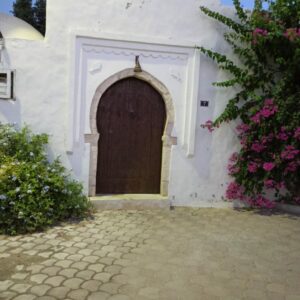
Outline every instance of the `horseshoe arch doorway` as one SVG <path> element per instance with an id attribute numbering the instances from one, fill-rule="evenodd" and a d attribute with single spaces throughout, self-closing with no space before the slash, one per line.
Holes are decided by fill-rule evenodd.
<path id="1" fill-rule="evenodd" d="M 96 194 L 159 194 L 160 190 L 162 155 L 162 140 L 166 119 L 166 111 L 164 101 L 162 97 L 151 85 L 144 81 L 133 77 L 129 77 L 116 82 L 108 88 L 102 96 L 100 100 L 97 112 L 97 126 L 100 136 L 98 144 L 98 151 L 96 183 Z"/>

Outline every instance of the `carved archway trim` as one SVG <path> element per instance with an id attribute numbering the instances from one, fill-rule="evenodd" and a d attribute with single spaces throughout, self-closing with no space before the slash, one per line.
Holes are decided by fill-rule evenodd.
<path id="1" fill-rule="evenodd" d="M 167 117 L 164 132 L 162 139 L 163 143 L 162 156 L 162 162 L 161 179 L 160 194 L 163 196 L 168 196 L 168 192 L 170 168 L 171 150 L 171 146 L 177 144 L 177 138 L 172 136 L 172 131 L 174 126 L 175 116 L 172 98 L 166 86 L 157 79 L 147 72 L 144 71 L 140 72 L 134 72 L 134 69 L 126 69 L 113 75 L 100 84 L 97 89 L 93 98 L 90 110 L 90 122 L 91 134 L 85 134 L 85 142 L 90 144 L 90 157 L 89 180 L 89 196 L 96 196 L 96 177 L 97 171 L 98 149 L 98 142 L 100 137 L 97 127 L 97 110 L 103 94 L 111 86 L 118 81 L 130 77 L 134 77 L 148 83 L 161 94 L 165 104 Z"/>

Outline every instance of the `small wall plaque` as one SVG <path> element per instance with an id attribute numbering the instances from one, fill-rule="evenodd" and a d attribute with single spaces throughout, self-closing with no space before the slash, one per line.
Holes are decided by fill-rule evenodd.
<path id="1" fill-rule="evenodd" d="M 209 105 L 209 101 L 205 100 L 201 100 L 200 102 L 200 106 L 203 107 L 208 107 Z"/>

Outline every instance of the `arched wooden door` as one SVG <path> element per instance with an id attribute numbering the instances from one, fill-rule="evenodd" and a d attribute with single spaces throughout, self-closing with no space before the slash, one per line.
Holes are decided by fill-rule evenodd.
<path id="1" fill-rule="evenodd" d="M 98 162 L 97 167 L 96 190 L 96 194 L 143 193 L 160 193 L 161 168 L 162 156 L 162 139 L 166 118 L 166 112 L 164 102 L 162 97 L 150 84 L 135 78 L 131 77 L 119 81 L 114 84 L 105 92 L 100 100 L 97 115 L 97 125 L 100 135 L 98 149 Z"/>

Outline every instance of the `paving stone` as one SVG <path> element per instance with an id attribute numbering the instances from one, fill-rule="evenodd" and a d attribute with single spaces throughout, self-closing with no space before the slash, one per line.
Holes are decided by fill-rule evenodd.
<path id="1" fill-rule="evenodd" d="M 122 284 L 115 282 L 107 282 L 109 283 L 105 283 L 101 285 L 100 290 L 106 292 L 110 294 L 117 294 L 118 292 L 118 290 Z"/>
<path id="2" fill-rule="evenodd" d="M 16 268 L 17 271 L 20 272 L 24 270 L 25 269 L 25 265 L 17 265 Z"/>
<path id="3" fill-rule="evenodd" d="M 139 275 L 141 273 L 141 269 L 136 267 L 130 266 L 129 267 L 125 267 L 121 269 L 121 273 L 124 274 L 131 276 L 135 276 L 135 277 Z"/>
<path id="4" fill-rule="evenodd" d="M 87 270 L 83 270 L 85 271 L 81 271 L 76 274 L 76 277 L 81 278 L 85 280 L 90 280 L 93 276 L 95 273 L 95 271 Z"/>
<path id="5" fill-rule="evenodd" d="M 34 249 L 32 248 L 36 247 L 36 244 L 34 243 L 28 242 L 30 243 L 25 243 L 20 245 L 20 247 L 24 249 L 29 250 Z"/>
<path id="6" fill-rule="evenodd" d="M 72 263 L 71 268 L 75 268 L 79 270 L 85 270 L 89 264 L 85 262 L 77 262 L 73 264 Z"/>
<path id="7" fill-rule="evenodd" d="M 0 248 L 0 252 L 5 252 L 10 248 L 6 246 L 5 246 L 1 246 Z"/>
<path id="8" fill-rule="evenodd" d="M 97 240 L 96 238 L 87 238 L 83 240 L 84 243 L 89 244 L 95 244 Z"/>
<path id="9" fill-rule="evenodd" d="M 35 249 L 36 250 L 43 251 L 44 249 L 44 251 L 49 249 L 53 246 L 47 244 L 43 244 L 41 245 L 35 246 L 34 250 Z"/>
<path id="10" fill-rule="evenodd" d="M 53 296 L 59 299 L 65 299 L 66 297 L 66 296 L 70 290 L 70 288 L 66 287 L 55 287 L 57 288 L 53 288 L 49 290 L 48 295 Z"/>
<path id="11" fill-rule="evenodd" d="M 122 257 L 123 253 L 115 251 L 113 252 L 109 252 L 107 256 L 110 257 L 114 258 L 119 259 Z"/>
<path id="12" fill-rule="evenodd" d="M 77 262 L 81 260 L 84 256 L 79 254 L 75 254 L 68 256 L 67 259 L 70 260 Z"/>
<path id="13" fill-rule="evenodd" d="M 11 252 L 9 253 L 14 254 L 19 254 L 24 250 L 21 248 L 17 248 L 9 251 Z"/>
<path id="14" fill-rule="evenodd" d="M 89 293 L 87 290 L 83 289 L 79 289 L 71 291 L 68 295 L 69 298 L 75 300 L 82 300 L 86 298 Z"/>
<path id="15" fill-rule="evenodd" d="M 159 299 L 159 290 L 158 288 L 150 287 L 147 287 L 140 289 L 138 293 L 139 296 L 145 297 L 151 299 Z"/>
<path id="16" fill-rule="evenodd" d="M 11 278 L 17 280 L 23 280 L 27 277 L 28 277 L 29 274 L 27 273 L 17 273 L 13 275 L 12 274 Z"/>
<path id="17" fill-rule="evenodd" d="M 65 242 L 61 242 L 60 245 L 64 247 L 71 247 L 76 243 L 72 241 L 63 241 Z"/>
<path id="18" fill-rule="evenodd" d="M 275 293 L 285 294 L 285 286 L 282 284 L 276 283 L 272 283 L 267 285 L 267 290 L 271 292 L 277 292 Z"/>
<path id="19" fill-rule="evenodd" d="M 120 274 L 123 267 L 121 266 L 115 265 L 110 266 L 105 267 L 105 269 L 104 269 L 106 273 L 111 273 L 109 274 L 115 275 Z"/>
<path id="20" fill-rule="evenodd" d="M 110 245 L 106 245 L 108 246 L 103 246 L 101 250 L 109 252 L 113 252 L 116 248 L 116 246 Z"/>
<path id="21" fill-rule="evenodd" d="M 35 295 L 27 294 L 26 295 L 22 295 L 18 296 L 15 298 L 13 299 L 16 300 L 32 300 L 36 299 L 36 296 Z"/>
<path id="22" fill-rule="evenodd" d="M 19 284 L 14 284 L 14 285 L 10 287 L 10 290 L 14 291 L 18 293 L 24 293 L 32 286 L 28 284 L 24 284 L 18 283 Z"/>
<path id="23" fill-rule="evenodd" d="M 62 260 L 58 261 L 56 264 L 55 262 L 55 266 L 63 267 L 64 268 L 68 268 L 71 264 L 75 263 L 71 260 Z"/>
<path id="24" fill-rule="evenodd" d="M 43 297 L 39 297 L 38 300 L 57 300 L 57 299 L 51 296 L 41 296 Z M 20 300 L 22 300 L 21 298 Z M 65 298 L 64 300 L 66 300 Z"/>
<path id="25" fill-rule="evenodd" d="M 62 276 L 53 276 L 55 277 L 51 277 L 47 279 L 44 283 L 56 287 L 60 286 L 61 284 L 66 278 Z"/>
<path id="26" fill-rule="evenodd" d="M 89 245 L 87 243 L 79 242 L 80 243 L 76 243 L 72 246 L 79 248 L 81 248 L 82 249 L 87 247 Z"/>
<path id="27" fill-rule="evenodd" d="M 78 251 L 78 254 L 85 255 L 83 256 L 88 256 L 92 254 L 94 251 L 91 249 L 82 249 Z"/>
<path id="28" fill-rule="evenodd" d="M 47 243 L 53 246 L 57 246 L 60 242 L 61 241 L 54 239 L 50 239 L 52 240 L 48 240 Z"/>
<path id="29" fill-rule="evenodd" d="M 66 269 L 64 269 L 58 273 L 58 274 L 63 276 L 67 278 L 73 278 L 75 273 L 79 272 L 78 271 L 78 269 L 68 268 Z"/>
<path id="30" fill-rule="evenodd" d="M 36 275 L 32 275 L 30 278 L 30 281 L 34 282 L 39 284 L 46 280 L 49 276 L 45 274 L 34 274 Z"/>
<path id="31" fill-rule="evenodd" d="M 35 244 L 44 244 L 48 241 L 46 239 L 42 238 L 38 238 L 33 241 Z"/>
<path id="32" fill-rule="evenodd" d="M 81 241 L 85 238 L 83 237 L 78 234 L 77 233 L 77 237 L 76 235 L 73 239 L 73 241 L 78 242 L 83 242 Z M 83 228 L 80 228 L 81 231 L 85 231 L 87 229 Z"/>
<path id="33" fill-rule="evenodd" d="M 87 299 L 88 300 L 105 300 L 109 298 L 110 294 L 103 292 L 95 292 L 91 294 Z"/>
<path id="34" fill-rule="evenodd" d="M 127 284 L 129 280 L 128 276 L 127 276 L 123 274 L 119 274 L 114 276 L 113 276 L 111 280 L 113 282 L 121 283 L 123 284 Z"/>
<path id="35" fill-rule="evenodd" d="M 21 244 L 21 242 L 13 241 L 15 242 L 10 242 L 6 244 L 6 247 L 9 248 L 16 248 L 20 246 Z"/>
<path id="36" fill-rule="evenodd" d="M 286 295 L 285 298 L 287 300 L 300 300 L 300 296 L 295 294 L 296 295 Z"/>
<path id="37" fill-rule="evenodd" d="M 89 291 L 94 292 L 98 290 L 99 290 L 99 288 L 102 284 L 102 282 L 98 280 L 88 280 L 90 281 L 85 281 L 81 286 L 81 288 Z"/>
<path id="38" fill-rule="evenodd" d="M 114 261 L 114 265 L 124 266 L 125 267 L 130 266 L 132 265 L 132 261 L 128 259 L 117 259 Z M 159 264 L 160 266 L 162 265 L 160 264 Z"/>
<path id="39" fill-rule="evenodd" d="M 33 274 L 39 273 L 41 270 L 45 268 L 45 266 L 43 265 L 32 265 L 30 266 L 29 266 L 25 269 L 28 271 L 32 273 Z"/>
<path id="40" fill-rule="evenodd" d="M 51 266 L 53 267 L 48 267 L 44 268 L 41 272 L 44 274 L 46 274 L 50 276 L 54 276 L 54 275 L 58 274 L 58 272 L 62 270 L 62 268 L 57 266 Z"/>
<path id="41" fill-rule="evenodd" d="M 25 242 L 30 242 L 34 240 L 35 238 L 31 236 L 28 236 L 21 238 L 20 241 Z"/>
<path id="42" fill-rule="evenodd" d="M 96 274 L 93 278 L 95 280 L 99 280 L 105 283 L 106 282 L 107 282 L 111 279 L 112 275 L 113 274 L 103 272 L 101 273 Z"/>
<path id="43" fill-rule="evenodd" d="M 131 300 L 131 298 L 129 296 L 125 295 L 117 294 L 119 295 L 114 295 L 108 298 L 108 300 Z"/>
<path id="44" fill-rule="evenodd" d="M 134 284 L 125 284 L 120 287 L 118 291 L 120 295 L 121 294 L 124 294 L 129 296 L 133 299 L 139 299 L 143 298 L 141 296 L 137 296 L 137 292 L 139 291 L 138 287 Z M 176 299 L 177 295 L 174 297 L 169 299 Z M 168 299 L 167 297 L 166 299 Z"/>
<path id="45" fill-rule="evenodd" d="M 0 297 L 0 299 L 9 300 L 10 300 L 16 296 L 17 296 L 17 293 L 15 292 L 7 291 L 3 291 L 5 292 L 1 292 Z"/>
<path id="46" fill-rule="evenodd" d="M 46 266 L 52 266 L 58 261 L 55 259 L 49 259 L 45 260 L 45 261 L 40 264 L 42 264 Z"/>
<path id="47" fill-rule="evenodd" d="M 112 241 L 111 241 L 109 245 L 115 246 L 118 247 L 122 247 L 124 243 L 124 242 L 116 240 Z"/>
<path id="48" fill-rule="evenodd" d="M 83 258 L 82 261 L 86 262 L 93 263 L 97 262 L 99 259 L 99 257 L 97 256 L 87 256 Z"/>
<path id="49" fill-rule="evenodd" d="M 140 257 L 140 255 L 133 253 L 126 253 L 128 254 L 124 254 L 122 257 L 122 259 L 128 259 L 132 261 L 133 260 L 139 259 Z"/>
<path id="50" fill-rule="evenodd" d="M 77 278 L 70 278 L 72 279 L 67 279 L 67 280 L 63 282 L 63 285 L 69 288 L 74 289 L 79 289 L 79 288 L 84 281 L 83 279 Z"/>
<path id="51" fill-rule="evenodd" d="M 91 270 L 97 272 L 95 273 L 99 273 L 103 271 L 106 266 L 102 264 L 98 263 L 96 264 L 92 264 L 88 265 L 88 270 Z"/>
<path id="52" fill-rule="evenodd" d="M 7 253 L 0 253 L 0 258 L 5 259 L 3 258 L 8 258 L 12 255 L 11 254 Z"/>
<path id="53" fill-rule="evenodd" d="M 65 248 L 64 251 L 65 253 L 74 254 L 78 253 L 79 252 L 79 248 L 73 247 L 67 247 L 69 248 Z"/>
<path id="54" fill-rule="evenodd" d="M 37 285 L 32 287 L 30 291 L 33 294 L 39 296 L 44 296 L 51 287 L 52 286 L 46 285 L 42 284 L 44 285 Z"/>
<path id="55" fill-rule="evenodd" d="M 108 252 L 100 250 L 97 250 L 93 252 L 93 255 L 95 255 L 99 257 L 101 259 L 99 260 L 101 263 L 101 260 L 106 259 L 111 260 L 109 261 L 113 261 L 115 259 L 108 257 L 104 257 L 106 256 Z"/>
<path id="56" fill-rule="evenodd" d="M 115 251 L 123 253 L 124 254 L 128 253 L 132 250 L 131 249 L 130 247 L 119 247 L 115 249 L 117 250 Z"/>
<path id="57" fill-rule="evenodd" d="M 45 258 L 48 258 L 52 256 L 54 252 L 52 251 L 48 251 L 44 252 L 38 253 L 38 256 Z"/>
<path id="58" fill-rule="evenodd" d="M 37 255 L 38 251 L 36 250 L 30 250 L 22 252 L 26 255 L 33 256 Z"/>
<path id="59" fill-rule="evenodd" d="M 53 257 L 59 259 L 59 260 L 63 260 L 68 256 L 70 255 L 67 253 L 62 253 L 64 252 L 60 253 L 57 253 L 53 255 Z"/>

